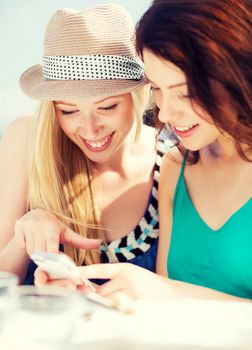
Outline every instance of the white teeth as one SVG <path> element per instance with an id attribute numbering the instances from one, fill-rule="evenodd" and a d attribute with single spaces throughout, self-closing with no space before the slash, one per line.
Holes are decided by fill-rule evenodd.
<path id="1" fill-rule="evenodd" d="M 192 125 L 183 127 L 177 127 L 179 126 L 175 127 L 175 130 L 181 131 L 185 131 L 189 130 L 195 126 L 196 124 Z"/>
<path id="2" fill-rule="evenodd" d="M 93 148 L 100 148 L 106 143 L 107 143 L 111 136 L 110 134 L 109 136 L 104 139 L 105 140 L 99 141 L 95 141 L 97 142 L 91 141 L 93 142 L 85 140 L 87 144 L 91 146 Z"/>

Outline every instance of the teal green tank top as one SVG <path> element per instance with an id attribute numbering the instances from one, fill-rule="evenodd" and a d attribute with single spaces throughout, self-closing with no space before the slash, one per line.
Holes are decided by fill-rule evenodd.
<path id="1" fill-rule="evenodd" d="M 236 211 L 220 229 L 216 230 L 211 229 L 203 220 L 199 215 L 194 206 L 187 190 L 184 176 L 185 160 L 184 158 L 182 165 L 178 181 L 176 187 L 173 205 L 173 225 L 168 260 L 168 272 L 169 278 L 210 288 L 236 296 L 245 298 L 252 299 L 252 197 L 240 208 Z"/>

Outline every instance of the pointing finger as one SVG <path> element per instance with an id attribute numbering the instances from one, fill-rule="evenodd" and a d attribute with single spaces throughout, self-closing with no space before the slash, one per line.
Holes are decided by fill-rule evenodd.
<path id="1" fill-rule="evenodd" d="M 99 248 L 101 244 L 101 240 L 99 239 L 92 239 L 83 237 L 75 232 L 69 228 L 65 228 L 67 229 L 61 233 L 60 238 L 60 243 L 66 243 L 76 248 L 89 249 L 97 249 Z"/>

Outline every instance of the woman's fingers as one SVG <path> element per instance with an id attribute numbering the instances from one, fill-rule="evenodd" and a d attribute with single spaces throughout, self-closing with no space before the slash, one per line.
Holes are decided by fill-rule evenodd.
<path id="1" fill-rule="evenodd" d="M 39 268 L 38 267 L 35 271 L 34 276 L 34 284 L 37 286 L 41 286 L 47 284 L 47 283 L 49 280 L 49 275 L 44 271 Z"/>
<path id="2" fill-rule="evenodd" d="M 101 240 L 99 239 L 94 239 L 86 238 L 76 233 L 72 230 L 70 228 L 66 227 L 64 231 L 60 233 L 60 242 L 62 243 L 66 243 L 73 246 L 73 247 L 85 249 L 97 249 L 99 248 L 101 244 Z"/>
<path id="3" fill-rule="evenodd" d="M 103 264 L 95 264 L 82 267 L 79 267 L 80 273 L 80 277 L 90 279 L 112 279 L 116 277 L 122 270 L 124 264 L 112 264 L 107 263 Z"/>
<path id="4" fill-rule="evenodd" d="M 77 288 L 79 290 L 82 292 L 87 293 L 93 292 L 92 288 L 88 285 L 78 285 Z"/>
<path id="5" fill-rule="evenodd" d="M 46 251 L 49 252 L 54 253 L 58 253 L 59 251 L 60 239 L 60 235 L 58 231 L 56 230 L 51 230 L 47 232 L 45 236 L 46 242 Z"/>
<path id="6" fill-rule="evenodd" d="M 70 280 L 49 280 L 46 285 L 60 287 L 68 288 L 74 290 L 76 290 L 77 286 L 75 283 Z"/>
<path id="7" fill-rule="evenodd" d="M 112 295 L 122 290 L 123 287 L 121 282 L 119 278 L 118 280 L 118 277 L 116 277 L 96 288 L 96 291 L 103 296 L 107 296 Z"/>
<path id="8" fill-rule="evenodd" d="M 15 239 L 17 243 L 17 244 L 20 248 L 25 250 L 26 248 L 26 244 L 24 232 L 19 220 L 18 219 L 15 223 L 14 230 Z"/>
<path id="9" fill-rule="evenodd" d="M 59 243 L 71 245 L 76 248 L 83 249 L 98 249 L 101 244 L 101 240 L 97 239 L 89 239 L 81 236 L 69 228 L 55 216 L 45 210 L 35 209 L 23 215 L 23 217 L 16 221 L 15 228 L 15 237 L 18 245 L 21 249 L 25 249 L 30 256 L 35 251 L 45 251 L 53 253 L 59 253 Z"/>
<path id="10" fill-rule="evenodd" d="M 25 232 L 25 238 L 26 250 L 28 254 L 29 255 L 30 255 L 34 252 L 35 242 L 34 236 L 32 232 Z"/>
<path id="11" fill-rule="evenodd" d="M 49 276 L 46 272 L 39 268 L 37 268 L 34 274 L 34 282 L 36 286 L 50 285 L 51 286 L 66 287 L 75 290 L 77 287 L 75 283 L 73 281 L 65 279 L 51 280 Z"/>
<path id="12" fill-rule="evenodd" d="M 46 243 L 44 235 L 44 227 L 40 225 L 37 225 L 37 227 L 34 227 L 34 225 L 31 225 L 32 231 L 33 229 L 34 239 L 34 251 L 45 251 L 46 249 Z"/>
<path id="13" fill-rule="evenodd" d="M 112 294 L 106 295 L 106 298 L 110 299 L 114 308 L 121 311 L 121 312 L 128 313 L 134 313 L 134 309 L 133 298 L 127 294 L 123 291 L 118 290 L 118 291 L 113 292 Z"/>

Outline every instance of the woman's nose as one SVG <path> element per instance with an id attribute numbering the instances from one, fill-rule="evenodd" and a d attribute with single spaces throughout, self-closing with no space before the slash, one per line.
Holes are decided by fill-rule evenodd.
<path id="1" fill-rule="evenodd" d="M 178 107 L 173 103 L 162 103 L 159 108 L 158 119 L 162 122 L 166 124 L 167 123 L 171 123 L 179 118 L 180 114 L 181 114 Z"/>
<path id="2" fill-rule="evenodd" d="M 93 114 L 89 114 L 91 115 L 85 115 L 84 119 L 83 117 L 82 120 L 81 127 L 83 131 L 82 134 L 84 134 L 86 139 L 91 140 L 95 140 L 99 135 L 102 128 L 102 126 L 101 121 L 99 117 Z"/>

